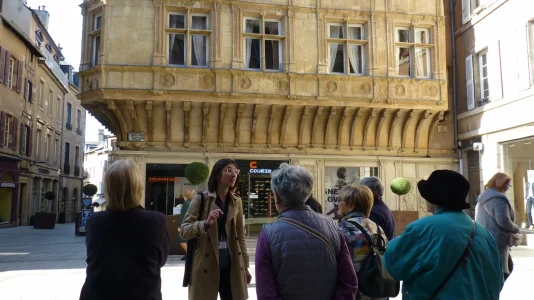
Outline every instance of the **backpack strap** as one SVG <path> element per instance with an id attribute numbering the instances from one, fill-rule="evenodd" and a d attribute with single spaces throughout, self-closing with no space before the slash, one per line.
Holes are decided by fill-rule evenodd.
<path id="1" fill-rule="evenodd" d="M 333 245 L 323 234 L 307 225 L 293 219 L 286 218 L 282 217 L 283 218 L 278 218 L 277 221 L 278 221 L 290 224 L 303 230 L 314 236 L 324 242 L 329 249 L 332 253 L 334 257 L 337 261 L 337 255 L 335 249 Z"/>
<path id="2" fill-rule="evenodd" d="M 359 224 L 358 222 L 354 221 L 347 220 L 348 223 L 352 224 L 358 228 L 362 233 L 368 242 L 370 247 L 371 247 L 372 251 L 374 252 L 373 248 L 373 244 L 372 239 L 368 234 L 364 227 Z"/>

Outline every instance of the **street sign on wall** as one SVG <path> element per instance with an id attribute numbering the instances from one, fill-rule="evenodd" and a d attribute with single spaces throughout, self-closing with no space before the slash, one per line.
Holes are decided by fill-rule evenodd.
<path id="1" fill-rule="evenodd" d="M 144 132 L 128 132 L 128 141 L 135 142 L 144 142 Z"/>

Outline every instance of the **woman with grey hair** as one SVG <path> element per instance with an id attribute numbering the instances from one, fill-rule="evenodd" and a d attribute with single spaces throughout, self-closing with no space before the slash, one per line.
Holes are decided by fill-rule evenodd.
<path id="1" fill-rule="evenodd" d="M 259 237 L 255 256 L 256 270 L 256 289 L 258 299 L 308 299 L 312 300 L 333 299 L 354 299 L 357 292 L 357 278 L 344 237 L 331 219 L 324 215 L 315 213 L 310 207 L 304 204 L 312 192 L 313 184 L 313 176 L 308 170 L 300 166 L 292 166 L 285 163 L 271 175 L 271 185 L 276 207 L 280 214 L 278 220 L 273 223 L 264 225 Z"/>
<path id="2" fill-rule="evenodd" d="M 383 229 L 389 241 L 395 237 L 396 223 L 394 217 L 391 211 L 388 207 L 383 200 L 384 187 L 381 181 L 378 177 L 365 177 L 360 180 L 360 185 L 366 186 L 372 191 L 373 195 L 374 201 L 369 219 L 375 223 Z"/>

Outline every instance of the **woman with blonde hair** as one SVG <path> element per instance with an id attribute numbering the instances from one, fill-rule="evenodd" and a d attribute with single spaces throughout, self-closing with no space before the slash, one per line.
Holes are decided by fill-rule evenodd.
<path id="1" fill-rule="evenodd" d="M 342 216 L 338 224 L 341 231 L 344 235 L 352 260 L 355 270 L 360 278 L 363 274 L 358 273 L 361 268 L 363 263 L 371 253 L 371 247 L 374 245 L 369 245 L 366 235 L 372 238 L 376 246 L 386 247 L 388 240 L 383 230 L 375 223 L 369 219 L 374 200 L 372 191 L 366 186 L 345 185 L 340 191 L 339 211 Z M 372 298 L 363 294 L 360 287 L 356 299 L 360 300 L 373 299 L 382 299 L 380 298 Z M 365 233 L 361 231 L 364 229 Z M 376 238 L 377 236 L 382 238 Z"/>
<path id="2" fill-rule="evenodd" d="M 489 231 L 493 236 L 497 243 L 497 247 L 501 255 L 501 259 L 503 267 L 504 277 L 505 281 L 509 277 L 513 269 L 513 263 L 510 253 L 511 246 L 518 243 L 516 241 L 520 239 L 519 230 L 519 226 L 514 223 L 515 217 L 515 213 L 512 205 L 509 199 L 505 194 L 511 186 L 512 178 L 505 173 L 498 172 L 491 178 L 485 186 L 485 191 L 479 196 L 475 211 L 475 220 Z"/>
<path id="3" fill-rule="evenodd" d="M 81 291 L 80 300 L 133 299 L 162 299 L 160 270 L 165 265 L 170 249 L 170 239 L 165 216 L 159 212 L 143 210 L 143 182 L 141 172 L 138 166 L 130 161 L 124 160 L 117 160 L 107 169 L 104 180 L 107 207 L 105 211 L 92 214 L 86 225 L 87 269 L 87 276 Z"/>

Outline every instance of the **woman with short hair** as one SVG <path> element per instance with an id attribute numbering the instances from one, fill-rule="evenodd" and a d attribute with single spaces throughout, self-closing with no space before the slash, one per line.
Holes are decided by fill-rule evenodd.
<path id="1" fill-rule="evenodd" d="M 493 236 L 497 243 L 497 247 L 501 255 L 501 260 L 503 267 L 504 279 L 506 280 L 510 275 L 513 269 L 513 263 L 510 252 L 514 237 L 517 237 L 520 231 L 519 226 L 514 223 L 515 217 L 515 213 L 512 205 L 509 199 L 505 194 L 511 186 L 512 178 L 505 173 L 498 172 L 491 178 L 485 186 L 485 191 L 479 196 L 475 211 L 475 217 L 476 221 L 487 229 Z"/>
<path id="2" fill-rule="evenodd" d="M 221 159 L 215 163 L 208 181 L 208 191 L 195 195 L 186 214 L 181 227 L 181 235 L 185 240 L 198 239 L 195 249 L 189 289 L 189 299 L 216 300 L 219 293 L 221 300 L 241 300 L 248 299 L 247 285 L 252 280 L 249 271 L 249 259 L 245 242 L 242 201 L 234 192 L 237 187 L 239 171 L 236 162 L 231 159 Z M 204 201 L 203 210 L 200 211 L 201 201 Z"/>
<path id="3" fill-rule="evenodd" d="M 371 253 L 371 247 L 365 235 L 366 234 L 377 243 L 375 246 L 386 247 L 387 241 L 387 237 L 381 228 L 372 221 L 369 218 L 373 204 L 373 193 L 367 186 L 359 186 L 347 185 L 340 190 L 339 210 L 342 217 L 339 221 L 338 225 L 345 238 L 356 273 L 361 269 L 363 263 Z M 371 298 L 365 295 L 359 290 L 356 299 L 360 300 L 377 299 L 381 298 Z M 367 232 L 363 233 L 358 226 L 362 227 Z M 358 276 L 365 276 L 365 274 L 358 274 Z M 380 235 L 382 239 L 375 238 Z"/>
<path id="4" fill-rule="evenodd" d="M 86 225 L 87 267 L 87 276 L 80 295 L 80 300 L 133 299 L 141 300 L 150 299 L 158 300 L 162 299 L 160 269 L 165 265 L 170 249 L 170 239 L 165 216 L 159 212 L 144 210 L 142 206 L 143 198 L 143 182 L 141 172 L 137 165 L 127 160 L 117 160 L 107 169 L 104 180 L 107 207 L 105 211 L 92 214 Z"/>

